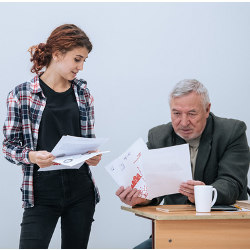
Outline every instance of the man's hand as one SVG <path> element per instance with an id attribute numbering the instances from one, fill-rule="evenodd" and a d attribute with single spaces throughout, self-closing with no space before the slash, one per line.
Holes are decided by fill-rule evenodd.
<path id="1" fill-rule="evenodd" d="M 44 168 L 53 165 L 53 161 L 55 158 L 50 152 L 46 151 L 30 151 L 29 154 L 29 158 L 31 162 L 31 163 L 36 164 L 41 168 Z"/>
<path id="2" fill-rule="evenodd" d="M 100 162 L 102 155 L 103 154 L 100 154 L 96 156 L 89 159 L 85 161 L 89 166 L 95 166 Z M 99 151 L 90 151 L 87 153 L 92 153 L 97 152 Z"/>
<path id="3" fill-rule="evenodd" d="M 116 192 L 116 194 L 120 199 L 122 202 L 128 205 L 133 206 L 138 205 L 136 204 L 145 205 L 147 204 L 151 201 L 143 198 L 139 198 L 140 190 L 130 188 L 132 187 L 127 187 L 125 190 L 123 186 L 121 186 Z"/>
<path id="4" fill-rule="evenodd" d="M 189 180 L 189 181 L 181 183 L 179 190 L 180 193 L 188 197 L 189 201 L 193 203 L 195 203 L 194 190 L 194 186 L 199 185 L 204 185 L 206 184 L 200 181 Z"/>

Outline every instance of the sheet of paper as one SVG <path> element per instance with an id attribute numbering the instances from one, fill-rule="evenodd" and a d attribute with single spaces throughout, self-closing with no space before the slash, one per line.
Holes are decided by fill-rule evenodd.
<path id="1" fill-rule="evenodd" d="M 54 165 L 45 168 L 41 168 L 37 171 L 49 171 L 65 169 L 78 169 L 82 166 L 83 162 L 103 152 L 95 152 L 91 155 L 86 152 L 96 150 L 103 144 L 109 140 L 106 138 L 88 138 L 71 136 L 67 135 L 68 136 L 63 136 L 53 149 L 51 153 L 56 157 Z"/>
<path id="2" fill-rule="evenodd" d="M 54 156 L 59 157 L 71 155 L 83 154 L 88 152 L 89 151 L 97 150 L 101 145 L 108 141 L 108 139 L 106 138 L 88 138 L 71 136 L 67 135 L 68 136 L 62 136 L 62 137 L 51 152 Z"/>
<path id="3" fill-rule="evenodd" d="M 142 158 L 143 171 L 146 184 L 149 196 L 147 197 L 150 199 L 161 196 L 171 194 L 178 193 L 178 190 L 181 183 L 188 180 L 192 180 L 192 176 L 191 169 L 189 148 L 188 144 L 184 144 L 175 146 L 157 149 L 148 150 L 143 153 Z"/>
<path id="4" fill-rule="evenodd" d="M 53 161 L 60 164 L 67 166 L 72 167 L 79 164 L 80 163 L 82 163 L 91 158 L 100 154 L 104 154 L 109 152 L 111 151 L 103 151 L 101 152 L 89 153 L 73 155 L 68 156 L 58 157 Z"/>
<path id="5" fill-rule="evenodd" d="M 57 164 L 43 168 L 39 168 L 38 171 L 52 171 L 56 170 L 69 169 L 79 169 L 82 165 L 84 163 L 80 163 L 76 165 L 75 165 L 72 167 L 71 167 L 64 165 L 58 164 L 57 166 Z"/>
<path id="6" fill-rule="evenodd" d="M 141 166 L 141 156 L 143 152 L 148 150 L 146 145 L 142 139 L 140 138 L 119 157 L 113 161 L 108 165 L 105 168 L 119 186 L 124 186 L 125 188 L 129 186 L 133 188 L 137 188 L 137 189 L 142 191 L 141 197 L 147 197 L 147 191 L 145 183 Z"/>

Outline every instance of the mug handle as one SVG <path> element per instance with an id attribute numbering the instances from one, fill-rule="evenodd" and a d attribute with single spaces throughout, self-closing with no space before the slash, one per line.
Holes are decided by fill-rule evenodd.
<path id="1" fill-rule="evenodd" d="M 217 199 L 217 190 L 214 188 L 213 187 L 212 191 L 214 195 L 211 205 L 211 207 L 214 205 Z"/>

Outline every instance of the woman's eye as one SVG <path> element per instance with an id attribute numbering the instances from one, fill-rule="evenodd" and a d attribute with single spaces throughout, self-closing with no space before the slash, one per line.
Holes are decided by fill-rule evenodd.
<path id="1" fill-rule="evenodd" d="M 75 62 L 80 62 L 80 59 L 75 58 Z"/>

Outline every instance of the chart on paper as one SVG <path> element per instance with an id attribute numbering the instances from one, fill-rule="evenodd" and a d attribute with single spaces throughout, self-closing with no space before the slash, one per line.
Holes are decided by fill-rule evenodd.
<path id="1" fill-rule="evenodd" d="M 137 189 L 141 191 L 141 197 L 146 199 L 148 195 L 145 181 L 141 167 L 141 156 L 143 151 L 148 150 L 143 140 L 140 138 L 119 157 L 113 161 L 105 167 L 108 172 L 113 178 L 119 186 L 122 186 L 126 187 L 130 186 Z"/>
<path id="2" fill-rule="evenodd" d="M 188 144 L 179 145 L 156 149 L 149 150 L 143 140 L 140 138 L 119 157 L 114 160 L 105 167 L 108 172 L 119 186 L 135 188 L 141 191 L 140 197 L 148 199 L 170 194 L 178 193 L 180 184 L 188 180 L 192 180 L 192 174 L 191 169 L 189 148 Z"/>

